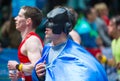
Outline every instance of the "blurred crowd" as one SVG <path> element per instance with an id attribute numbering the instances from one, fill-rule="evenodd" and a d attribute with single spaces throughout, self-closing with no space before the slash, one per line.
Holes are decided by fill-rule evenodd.
<path id="1" fill-rule="evenodd" d="M 100 55 L 102 55 L 106 56 L 107 60 L 108 59 L 114 58 L 113 57 L 111 46 L 111 43 L 113 39 L 113 37 L 109 35 L 108 30 L 110 20 L 112 17 L 120 14 L 120 1 L 118 0 L 77 0 L 31 0 L 31 3 L 35 2 L 33 3 L 35 4 L 31 4 L 33 6 L 35 6 L 41 9 L 42 9 L 43 13 L 44 16 L 43 21 L 37 29 L 36 32 L 43 38 L 41 39 L 45 41 L 46 44 L 46 40 L 44 38 L 44 33 L 45 29 L 44 24 L 46 14 L 56 6 L 62 5 L 63 6 L 69 7 L 75 9 L 72 11 L 75 17 L 76 21 L 77 22 L 74 22 L 75 25 L 72 32 L 70 34 L 71 38 L 80 44 L 94 56 L 99 60 L 100 58 L 101 60 Z M 29 5 L 28 4 L 28 0 L 0 0 L 0 47 L 3 48 L 18 48 L 19 45 L 21 40 L 20 33 L 16 30 L 15 26 L 14 17 L 17 15 L 18 8 L 24 5 Z M 116 75 L 117 75 L 115 67 L 110 66 L 104 62 L 99 61 L 103 64 L 103 65 L 105 68 L 108 75 L 109 81 L 117 81 L 117 79 Z M 76 37 L 77 36 L 77 38 L 73 38 Z M 17 11 L 15 11 L 16 9 Z M 75 34 L 76 36 L 74 36 Z M 23 3 L 24 1 L 24 4 Z M 17 5 L 18 4 L 20 5 Z M 30 4 L 30 2 L 29 3 Z"/>

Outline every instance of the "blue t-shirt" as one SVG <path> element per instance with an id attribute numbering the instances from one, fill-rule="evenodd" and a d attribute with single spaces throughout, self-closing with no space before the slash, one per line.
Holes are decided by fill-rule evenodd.
<path id="1" fill-rule="evenodd" d="M 64 47 L 65 47 L 66 43 L 64 43 L 66 42 L 59 44 L 55 46 L 52 46 L 50 49 L 48 57 L 48 64 L 52 62 L 50 61 L 52 61 L 60 54 Z"/>

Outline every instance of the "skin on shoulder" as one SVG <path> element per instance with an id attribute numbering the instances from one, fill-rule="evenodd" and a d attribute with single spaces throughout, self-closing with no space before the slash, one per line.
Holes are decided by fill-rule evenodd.
<path id="1" fill-rule="evenodd" d="M 79 34 L 74 30 L 72 30 L 69 34 L 74 41 L 79 44 L 81 43 L 81 40 Z"/>

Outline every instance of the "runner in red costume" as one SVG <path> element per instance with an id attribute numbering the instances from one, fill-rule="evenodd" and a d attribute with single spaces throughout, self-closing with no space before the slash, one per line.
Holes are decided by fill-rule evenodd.
<path id="1" fill-rule="evenodd" d="M 21 43 L 19 46 L 18 51 L 18 57 L 21 63 L 26 64 L 30 64 L 30 61 L 28 57 L 21 53 L 21 51 L 20 51 L 22 46 L 27 40 L 28 39 L 32 36 L 35 36 L 40 39 L 41 43 L 42 42 L 41 38 L 34 32 L 30 32 Z M 24 71 L 24 75 L 21 77 L 24 77 L 26 81 L 32 81 L 31 74 L 29 73 L 25 73 Z M 42 45 L 43 47 L 43 42 Z"/>
<path id="2" fill-rule="evenodd" d="M 31 75 L 32 69 L 33 71 L 34 66 L 39 59 L 41 58 L 41 54 L 43 47 L 43 43 L 41 39 L 35 32 L 36 29 L 39 25 L 42 19 L 42 15 L 41 11 L 37 8 L 28 6 L 25 6 L 21 8 L 17 17 L 15 17 L 16 29 L 21 32 L 22 41 L 20 45 L 19 44 L 18 53 L 18 57 L 20 61 L 20 63 L 19 63 L 15 61 L 9 61 L 8 64 L 8 69 L 11 70 L 17 70 L 17 74 L 15 74 L 9 73 L 9 78 L 10 76 L 11 80 L 17 81 L 18 78 L 20 78 L 24 79 L 24 81 L 32 81 Z M 16 76 L 17 78 L 15 78 Z"/>

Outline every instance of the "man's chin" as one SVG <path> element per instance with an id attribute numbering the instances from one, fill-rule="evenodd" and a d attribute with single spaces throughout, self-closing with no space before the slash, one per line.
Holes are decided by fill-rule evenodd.
<path id="1" fill-rule="evenodd" d="M 45 37 L 45 39 L 51 40 L 51 38 L 49 37 Z"/>
<path id="2" fill-rule="evenodd" d="M 17 27 L 16 26 L 16 30 L 20 31 L 21 30 Z"/>

